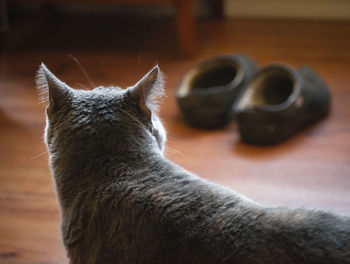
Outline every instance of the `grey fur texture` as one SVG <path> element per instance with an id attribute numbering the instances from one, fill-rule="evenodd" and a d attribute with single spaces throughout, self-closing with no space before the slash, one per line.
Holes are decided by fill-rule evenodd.
<path id="1" fill-rule="evenodd" d="M 224 263 L 249 264 L 350 264 L 350 218 L 325 212 L 300 209 L 274 208 L 265 207 L 238 194 L 232 190 L 204 180 L 166 159 L 163 154 L 166 137 L 165 131 L 156 113 L 157 105 L 156 101 L 163 92 L 162 75 L 157 65 L 135 85 L 124 90 L 117 87 L 98 87 L 91 91 L 74 90 L 56 78 L 45 66 L 41 65 L 37 75 L 38 85 L 42 95 L 47 94 L 49 101 L 45 139 L 50 157 L 50 165 L 56 186 L 62 217 L 61 231 L 71 264 L 107 264 L 111 263 L 126 264 L 187 264 L 191 263 L 206 264 Z"/>

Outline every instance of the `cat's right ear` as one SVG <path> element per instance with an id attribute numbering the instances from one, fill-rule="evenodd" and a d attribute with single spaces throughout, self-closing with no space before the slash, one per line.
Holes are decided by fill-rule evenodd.
<path id="1" fill-rule="evenodd" d="M 158 65 L 157 65 L 152 69 L 140 80 L 133 86 L 128 88 L 128 94 L 136 101 L 137 101 L 139 106 L 143 111 L 151 116 L 152 112 L 156 112 L 158 109 L 158 101 L 164 94 L 164 84 L 163 75 L 160 70 Z"/>
<path id="2" fill-rule="evenodd" d="M 36 78 L 37 89 L 39 90 L 39 100 L 42 102 L 49 100 L 48 111 L 52 111 L 57 110 L 63 107 L 66 102 L 69 95 L 73 90 L 63 82 L 58 79 L 53 73 L 49 71 L 47 67 L 42 63 L 39 68 Z"/>

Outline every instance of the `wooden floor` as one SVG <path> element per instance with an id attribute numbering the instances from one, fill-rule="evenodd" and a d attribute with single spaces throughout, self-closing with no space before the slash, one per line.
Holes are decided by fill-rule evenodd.
<path id="1" fill-rule="evenodd" d="M 169 135 L 167 157 L 205 178 L 230 187 L 243 194 L 264 204 L 319 208 L 350 215 L 350 23 L 336 22 L 245 20 L 214 21 L 205 19 L 199 23 L 198 34 L 200 44 L 197 56 L 191 59 L 182 59 L 177 52 L 173 21 L 166 19 L 139 19 L 104 17 L 58 17 L 24 19 L 14 23 L 2 46 L 0 84 L 0 263 L 42 263 L 67 263 L 59 232 L 60 213 L 48 167 L 46 150 L 42 138 L 44 123 L 44 105 L 38 104 L 34 81 L 35 72 L 42 61 L 64 81 L 74 87 L 91 87 L 78 67 L 68 55 L 76 56 L 85 68 L 91 79 L 97 85 L 115 84 L 124 87 L 132 84 L 157 62 L 167 77 L 167 97 L 164 101 L 161 114 Z M 193 129 L 185 125 L 177 107 L 175 99 L 176 87 L 185 71 L 197 62 L 217 54 L 238 52 L 249 54 L 263 66 L 275 61 L 285 62 L 295 67 L 306 64 L 317 70 L 329 85 L 332 95 L 332 111 L 329 117 L 321 122 L 306 129 L 285 143 L 270 147 L 256 147 L 243 144 L 240 140 L 235 122 L 220 130 L 204 131 Z"/>

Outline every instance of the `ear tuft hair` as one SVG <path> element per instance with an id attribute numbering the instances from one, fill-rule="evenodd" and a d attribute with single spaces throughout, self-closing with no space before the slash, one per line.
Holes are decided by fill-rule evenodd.
<path id="1" fill-rule="evenodd" d="M 150 90 L 148 95 L 147 96 L 146 104 L 149 108 L 152 112 L 153 111 L 157 112 L 159 108 L 159 103 L 161 100 L 165 95 L 165 91 L 164 87 L 165 83 L 165 79 L 164 75 L 160 70 L 158 65 L 157 64 L 154 68 L 157 72 L 155 78 L 155 82 L 154 80 L 153 86 Z M 146 96 L 145 93 L 144 96 Z"/>
<path id="2" fill-rule="evenodd" d="M 38 91 L 38 95 L 39 103 L 44 103 L 48 101 L 49 99 L 49 85 L 46 77 L 45 70 L 44 70 L 46 67 L 44 63 L 40 63 L 42 64 L 40 65 L 36 75 L 36 86 Z"/>

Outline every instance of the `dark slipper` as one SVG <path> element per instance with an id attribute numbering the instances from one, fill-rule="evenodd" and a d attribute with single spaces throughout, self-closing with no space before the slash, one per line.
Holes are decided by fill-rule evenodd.
<path id="1" fill-rule="evenodd" d="M 244 142 L 252 144 L 272 144 L 280 142 L 290 137 L 304 126 L 322 118 L 328 113 L 330 104 L 330 94 L 327 86 L 317 73 L 309 67 L 305 66 L 295 69 L 285 65 L 276 64 L 261 69 L 253 78 L 248 86 L 242 93 L 239 100 L 235 106 L 235 113 L 238 124 L 241 137 Z"/>
<path id="2" fill-rule="evenodd" d="M 201 63 L 189 70 L 184 76 L 177 90 L 177 101 L 186 122 L 192 126 L 202 128 L 215 128 L 224 126 L 229 122 L 233 114 L 232 108 L 238 95 L 246 86 L 258 68 L 256 62 L 244 55 L 225 55 L 212 58 Z"/>

